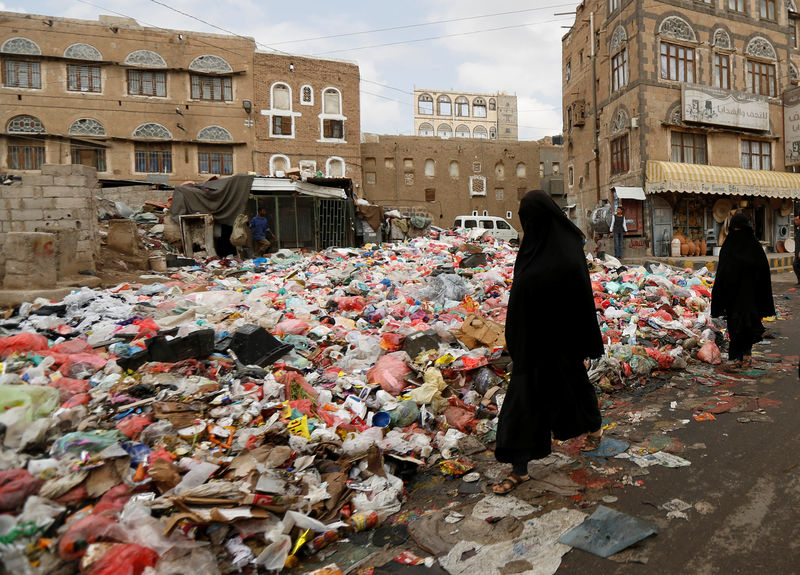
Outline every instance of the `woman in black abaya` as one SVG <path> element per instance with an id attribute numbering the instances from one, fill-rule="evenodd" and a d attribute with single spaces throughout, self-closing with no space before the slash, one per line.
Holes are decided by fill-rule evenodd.
<path id="1" fill-rule="evenodd" d="M 752 345 L 761 340 L 765 330 L 761 322 L 762 318 L 774 315 L 775 311 L 772 293 L 770 267 L 765 253 L 755 236 L 749 220 L 744 214 L 736 214 L 732 218 L 729 226 L 730 230 L 720 251 L 717 273 L 712 291 L 711 310 L 712 317 L 727 317 L 729 344 L 729 359 L 739 367 L 752 365 Z"/>
<path id="2" fill-rule="evenodd" d="M 601 433 L 601 417 L 594 388 L 587 375 L 583 359 L 602 355 L 603 349 L 583 247 L 584 236 L 543 190 L 527 192 L 521 201 L 519 213 L 524 235 L 516 261 L 506 323 L 506 342 L 513 364 L 510 383 L 499 417 L 495 455 L 498 461 L 514 464 L 512 474 L 492 488 L 496 494 L 506 494 L 528 478 L 527 467 L 529 460 L 542 458 L 550 454 L 552 437 L 563 441 L 590 432 L 586 447 L 597 447 Z"/>

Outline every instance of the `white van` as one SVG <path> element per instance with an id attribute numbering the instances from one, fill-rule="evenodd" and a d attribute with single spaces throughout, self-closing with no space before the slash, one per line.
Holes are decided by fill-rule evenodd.
<path id="1" fill-rule="evenodd" d="M 460 228 L 473 229 L 478 228 L 486 230 L 489 235 L 500 240 L 512 242 L 519 242 L 519 234 L 504 218 L 487 216 L 463 215 L 455 217 L 454 228 Z"/>

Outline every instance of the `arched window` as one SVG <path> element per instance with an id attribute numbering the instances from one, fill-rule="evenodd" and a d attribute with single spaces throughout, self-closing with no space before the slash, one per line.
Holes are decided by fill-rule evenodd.
<path id="1" fill-rule="evenodd" d="M 773 97 L 778 96 L 778 87 L 776 67 L 777 56 L 772 44 L 764 37 L 755 37 L 748 44 L 745 50 L 746 57 L 747 83 L 748 90 L 755 94 Z"/>
<path id="2" fill-rule="evenodd" d="M 437 98 L 438 111 L 438 115 L 447 116 L 452 116 L 452 105 L 451 100 L 447 95 L 442 95 Z"/>
<path id="3" fill-rule="evenodd" d="M 326 88 L 323 93 L 323 114 L 342 115 L 341 94 L 338 89 L 332 88 Z"/>
<path id="4" fill-rule="evenodd" d="M 694 31 L 690 25 L 683 19 L 677 16 L 672 16 L 664 19 L 659 26 L 659 35 L 675 39 L 692 42 L 696 42 L 696 36 Z"/>
<path id="5" fill-rule="evenodd" d="M 495 126 L 491 126 L 489 130 L 490 139 L 497 139 L 497 129 Z"/>
<path id="6" fill-rule="evenodd" d="M 453 136 L 452 128 L 449 124 L 440 124 L 438 128 L 437 135 L 441 138 L 447 139 Z"/>
<path id="7" fill-rule="evenodd" d="M 470 130 L 468 126 L 461 124 L 456 127 L 455 134 L 456 138 L 470 138 L 471 134 L 470 135 Z"/>
<path id="8" fill-rule="evenodd" d="M 495 111 L 496 109 L 496 102 L 494 98 L 490 98 L 489 101 L 488 106 L 490 111 Z"/>
<path id="9" fill-rule="evenodd" d="M 473 136 L 478 139 L 487 139 L 488 137 L 488 133 L 485 127 L 479 125 L 474 128 L 473 132 Z"/>
<path id="10" fill-rule="evenodd" d="M 168 129 L 162 125 L 157 123 L 145 123 L 138 126 L 133 132 L 133 137 L 136 138 L 171 140 L 172 136 Z"/>
<path id="11" fill-rule="evenodd" d="M 273 110 L 287 110 L 291 111 L 292 107 L 291 94 L 291 89 L 287 84 L 277 83 L 271 87 L 271 106 Z"/>
<path id="12" fill-rule="evenodd" d="M 458 117 L 469 117 L 469 102 L 466 97 L 460 96 L 455 99 L 455 115 Z"/>
<path id="13" fill-rule="evenodd" d="M 290 159 L 284 155 L 277 154 L 270 157 L 270 175 L 276 177 L 283 177 L 290 168 L 291 166 Z"/>
<path id="14" fill-rule="evenodd" d="M 203 141 L 229 142 L 233 141 L 231 133 L 226 129 L 220 126 L 212 125 L 201 129 L 198 133 L 197 139 Z"/>
<path id="15" fill-rule="evenodd" d="M 500 161 L 495 164 L 495 175 L 497 179 L 504 179 L 505 175 L 505 169 L 504 165 L 502 161 Z"/>
<path id="16" fill-rule="evenodd" d="M 27 133 L 42 134 L 46 133 L 44 126 L 38 118 L 28 115 L 19 115 L 10 119 L 7 124 L 6 131 L 10 133 Z"/>
<path id="17" fill-rule="evenodd" d="M 521 162 L 516 165 L 516 176 L 519 178 L 526 178 L 527 175 L 526 164 L 522 162 Z"/>
<path id="18" fill-rule="evenodd" d="M 425 123 L 420 124 L 418 131 L 418 135 L 428 137 L 435 135 L 433 125 L 429 123 L 425 122 Z"/>
<path id="19" fill-rule="evenodd" d="M 81 118 L 72 123 L 69 129 L 69 134 L 72 135 L 105 136 L 106 132 L 103 125 L 99 121 L 89 118 Z"/>
<path id="20" fill-rule="evenodd" d="M 149 50 L 139 50 L 129 53 L 124 61 L 124 65 L 131 66 L 149 68 L 166 68 L 167 65 L 164 59 L 156 52 Z"/>
<path id="21" fill-rule="evenodd" d="M 8 54 L 33 55 L 41 55 L 41 51 L 38 45 L 34 42 L 26 38 L 18 37 L 14 37 L 5 41 L 0 48 L 0 52 Z"/>
<path id="22" fill-rule="evenodd" d="M 611 87 L 612 91 L 616 91 L 627 85 L 628 77 L 627 37 L 625 30 L 622 26 L 618 26 L 612 35 L 610 47 L 611 57 Z"/>
<path id="23" fill-rule="evenodd" d="M 301 87 L 301 105 L 313 105 L 314 102 L 312 85 L 305 85 Z"/>
<path id="24" fill-rule="evenodd" d="M 428 94 L 421 94 L 418 99 L 418 115 L 432 115 L 434 112 L 433 102 L 433 98 Z"/>
<path id="25" fill-rule="evenodd" d="M 338 157 L 331 157 L 326 160 L 326 176 L 330 178 L 341 178 L 345 177 L 345 163 L 343 159 Z"/>
<path id="26" fill-rule="evenodd" d="M 430 177 L 435 177 L 435 163 L 433 159 L 426 159 L 424 166 L 424 175 Z"/>
<path id="27" fill-rule="evenodd" d="M 72 59 L 96 61 L 101 61 L 102 57 L 101 53 L 91 45 L 83 43 L 76 43 L 68 47 L 64 52 L 64 57 Z"/>
<path id="28" fill-rule="evenodd" d="M 219 56 L 206 54 L 196 58 L 189 64 L 189 70 L 202 73 L 232 73 L 233 69 L 228 62 Z"/>
<path id="29" fill-rule="evenodd" d="M 473 101 L 473 116 L 479 118 L 487 118 L 487 112 L 486 101 L 482 98 L 475 98 Z"/>
<path id="30" fill-rule="evenodd" d="M 458 161 L 455 161 L 455 160 L 450 162 L 449 167 L 449 173 L 450 177 L 454 178 L 458 178 L 460 174 L 459 165 Z"/>

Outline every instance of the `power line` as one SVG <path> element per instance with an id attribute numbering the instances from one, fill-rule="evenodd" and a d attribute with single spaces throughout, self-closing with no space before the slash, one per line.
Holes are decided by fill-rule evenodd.
<path id="1" fill-rule="evenodd" d="M 272 43 L 273 46 L 282 44 L 306 42 L 328 39 L 370 34 L 374 33 L 416 28 L 420 27 L 471 20 L 508 15 L 547 10 L 557 8 L 574 6 L 574 3 L 567 3 L 534 8 L 511 11 L 493 13 L 482 15 L 457 18 L 389 27 L 355 32 L 345 33 L 294 40 L 288 40 Z"/>
<path id="2" fill-rule="evenodd" d="M 342 49 L 332 50 L 317 53 L 314 55 L 320 55 L 361 50 L 423 42 L 455 37 L 471 35 L 489 32 L 534 26 L 563 21 L 564 18 L 553 20 L 506 26 L 473 31 L 450 34 L 403 41 Z"/>

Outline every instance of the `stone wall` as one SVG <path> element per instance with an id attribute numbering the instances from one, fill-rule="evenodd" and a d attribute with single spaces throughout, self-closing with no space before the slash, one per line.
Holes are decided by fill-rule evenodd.
<path id="1" fill-rule="evenodd" d="M 172 196 L 174 190 L 163 190 L 155 189 L 151 186 L 128 186 L 109 188 L 102 188 L 97 191 L 96 196 L 105 199 L 122 202 L 129 206 L 132 210 L 137 210 L 147 201 L 152 201 L 160 203 L 167 203 Z"/>
<path id="2" fill-rule="evenodd" d="M 95 197 L 97 190 L 96 172 L 93 168 L 80 165 L 44 165 L 40 172 L 24 173 L 22 182 L 0 187 L 0 282 L 3 282 L 9 262 L 13 262 L 12 268 L 16 283 L 20 283 L 19 275 L 24 275 L 23 267 L 28 264 L 32 276 L 41 276 L 44 283 L 52 281 L 52 275 L 42 274 L 41 266 L 51 266 L 55 268 L 55 276 L 60 280 L 84 270 L 94 271 L 99 249 Z M 52 255 L 46 250 L 35 248 L 43 241 L 35 236 L 30 236 L 24 239 L 18 236 L 10 242 L 8 234 L 14 232 L 40 232 L 53 235 Z M 9 258 L 10 252 L 23 249 L 16 245 L 30 243 L 31 259 L 19 258 L 20 252 Z M 38 285 L 30 287 L 52 287 Z M 47 251 L 47 258 L 42 258 Z"/>

